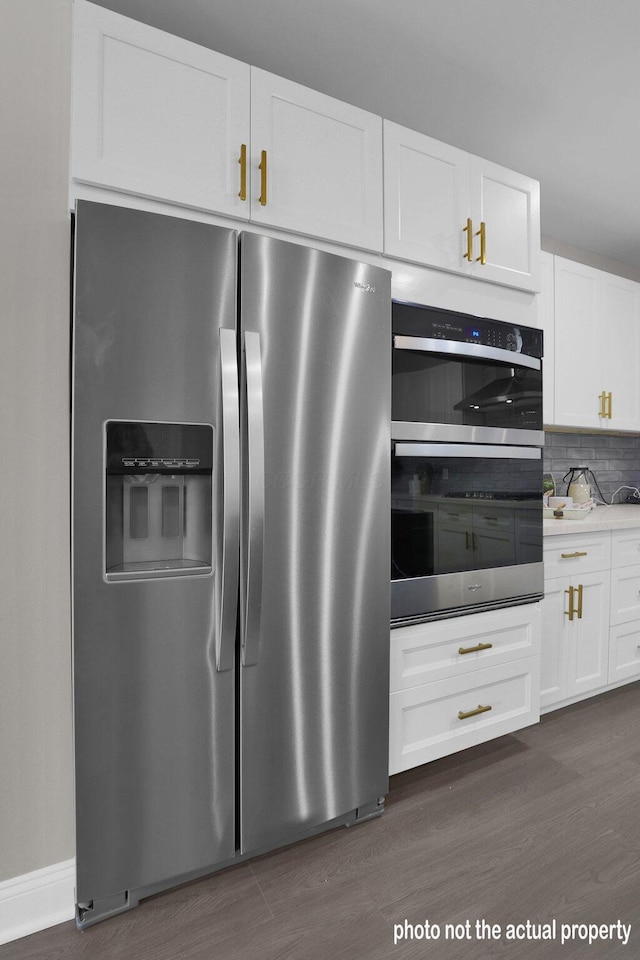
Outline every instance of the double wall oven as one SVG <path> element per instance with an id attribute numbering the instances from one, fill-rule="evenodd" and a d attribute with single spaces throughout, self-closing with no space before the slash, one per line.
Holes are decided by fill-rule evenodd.
<path id="1" fill-rule="evenodd" d="M 542 529 L 542 334 L 539 330 L 419 305 L 394 302 L 392 368 L 392 496 L 391 621 L 397 625 L 535 601 L 543 595 Z"/>

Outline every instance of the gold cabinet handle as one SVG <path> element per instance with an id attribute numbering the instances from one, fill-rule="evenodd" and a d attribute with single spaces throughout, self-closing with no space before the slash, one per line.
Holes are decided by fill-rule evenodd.
<path id="1" fill-rule="evenodd" d="M 578 598 L 577 615 L 578 619 L 582 619 L 583 611 L 583 585 L 579 583 L 577 590 L 578 594 Z"/>
<path id="2" fill-rule="evenodd" d="M 607 395 L 608 405 L 608 411 L 606 415 L 608 419 L 612 419 L 612 394 L 610 391 Z"/>
<path id="3" fill-rule="evenodd" d="M 261 172 L 261 191 L 259 199 L 259 203 L 263 206 L 267 205 L 267 150 L 261 150 L 261 161 L 258 168 Z"/>
<path id="4" fill-rule="evenodd" d="M 588 551 L 575 551 L 571 553 L 561 553 L 561 559 L 569 559 L 582 557 L 588 555 Z"/>
<path id="5" fill-rule="evenodd" d="M 568 594 L 569 599 L 568 603 L 569 609 L 564 611 L 564 615 L 567 615 L 570 621 L 573 621 L 574 615 L 574 608 L 573 604 L 574 598 L 574 587 L 570 586 L 564 593 Z"/>
<path id="6" fill-rule="evenodd" d="M 490 705 L 484 706 L 479 704 L 478 707 L 472 710 L 468 711 L 458 711 L 458 719 L 463 720 L 483 713 L 492 710 L 492 706 Z"/>
<path id="7" fill-rule="evenodd" d="M 569 597 L 569 609 L 563 613 L 568 616 L 569 620 L 572 621 L 576 615 L 578 619 L 582 619 L 583 615 L 583 585 L 579 584 L 577 588 L 570 586 L 565 592 Z M 574 598 L 577 592 L 577 607 L 574 607 Z"/>
<path id="8" fill-rule="evenodd" d="M 606 406 L 606 394 L 603 390 L 599 396 L 600 404 L 600 409 L 599 414 L 600 418 L 604 419 L 607 417 Z"/>
<path id="9" fill-rule="evenodd" d="M 475 235 L 480 237 L 480 256 L 475 260 L 480 262 L 482 265 L 486 265 L 486 226 L 485 222 L 481 222 L 479 231 Z"/>
<path id="10" fill-rule="evenodd" d="M 483 643 L 481 642 L 474 646 L 468 648 L 460 647 L 458 653 L 461 655 L 469 654 L 475 652 L 486 650 L 492 648 L 493 644 L 491 643 Z"/>
<path id="11" fill-rule="evenodd" d="M 240 165 L 240 189 L 238 195 L 242 201 L 246 201 L 247 197 L 247 146 L 243 143 L 240 148 L 240 155 L 238 161 Z"/>
<path id="12" fill-rule="evenodd" d="M 467 233 L 467 252 L 462 256 L 470 262 L 473 260 L 473 227 L 471 218 L 467 218 L 466 226 L 464 227 L 462 231 Z"/>

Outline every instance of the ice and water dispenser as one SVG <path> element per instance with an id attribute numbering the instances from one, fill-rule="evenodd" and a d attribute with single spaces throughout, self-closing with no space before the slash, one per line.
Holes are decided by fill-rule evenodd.
<path id="1" fill-rule="evenodd" d="M 106 580 L 138 579 L 152 577 L 206 574 L 212 570 L 212 522 L 213 428 L 209 425 L 120 421 L 109 421 L 106 426 Z"/>

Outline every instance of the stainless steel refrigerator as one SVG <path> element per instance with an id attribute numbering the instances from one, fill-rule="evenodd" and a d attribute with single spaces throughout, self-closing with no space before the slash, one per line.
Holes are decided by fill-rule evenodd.
<path id="1" fill-rule="evenodd" d="M 356 822 L 380 813 L 387 788 L 389 590 L 390 274 L 383 269 L 277 239 L 110 205 L 78 201 L 75 219 L 73 355 L 73 616 L 77 847 L 77 924 L 81 927 L 135 905 L 141 897 L 331 826 Z"/>

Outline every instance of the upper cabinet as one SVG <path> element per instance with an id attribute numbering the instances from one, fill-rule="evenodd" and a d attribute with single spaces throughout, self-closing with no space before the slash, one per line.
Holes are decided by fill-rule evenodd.
<path id="1" fill-rule="evenodd" d="M 74 24 L 73 101 L 71 176 L 74 180 L 239 218 L 366 249 L 382 250 L 382 118 L 87 2 L 76 0 Z"/>
<path id="2" fill-rule="evenodd" d="M 382 119 L 377 116 L 282 78 L 251 67 L 251 140 L 252 148 L 251 219 L 255 222 L 320 237 L 357 247 L 380 251 L 382 247 Z"/>
<path id="3" fill-rule="evenodd" d="M 531 291 L 539 290 L 540 224 L 539 183 L 532 179 L 385 120 L 384 125 L 384 175 L 385 197 L 384 248 L 387 255 Z"/>
<path id="4" fill-rule="evenodd" d="M 555 403 L 553 423 L 587 429 L 640 430 L 640 380 L 637 375 L 640 363 L 640 284 L 560 257 L 555 257 Z"/>
<path id="5" fill-rule="evenodd" d="M 249 202 L 241 198 L 241 145 L 250 143 L 250 66 L 89 3 L 76 0 L 74 7 L 74 38 L 71 175 L 75 180 L 248 220 Z"/>

